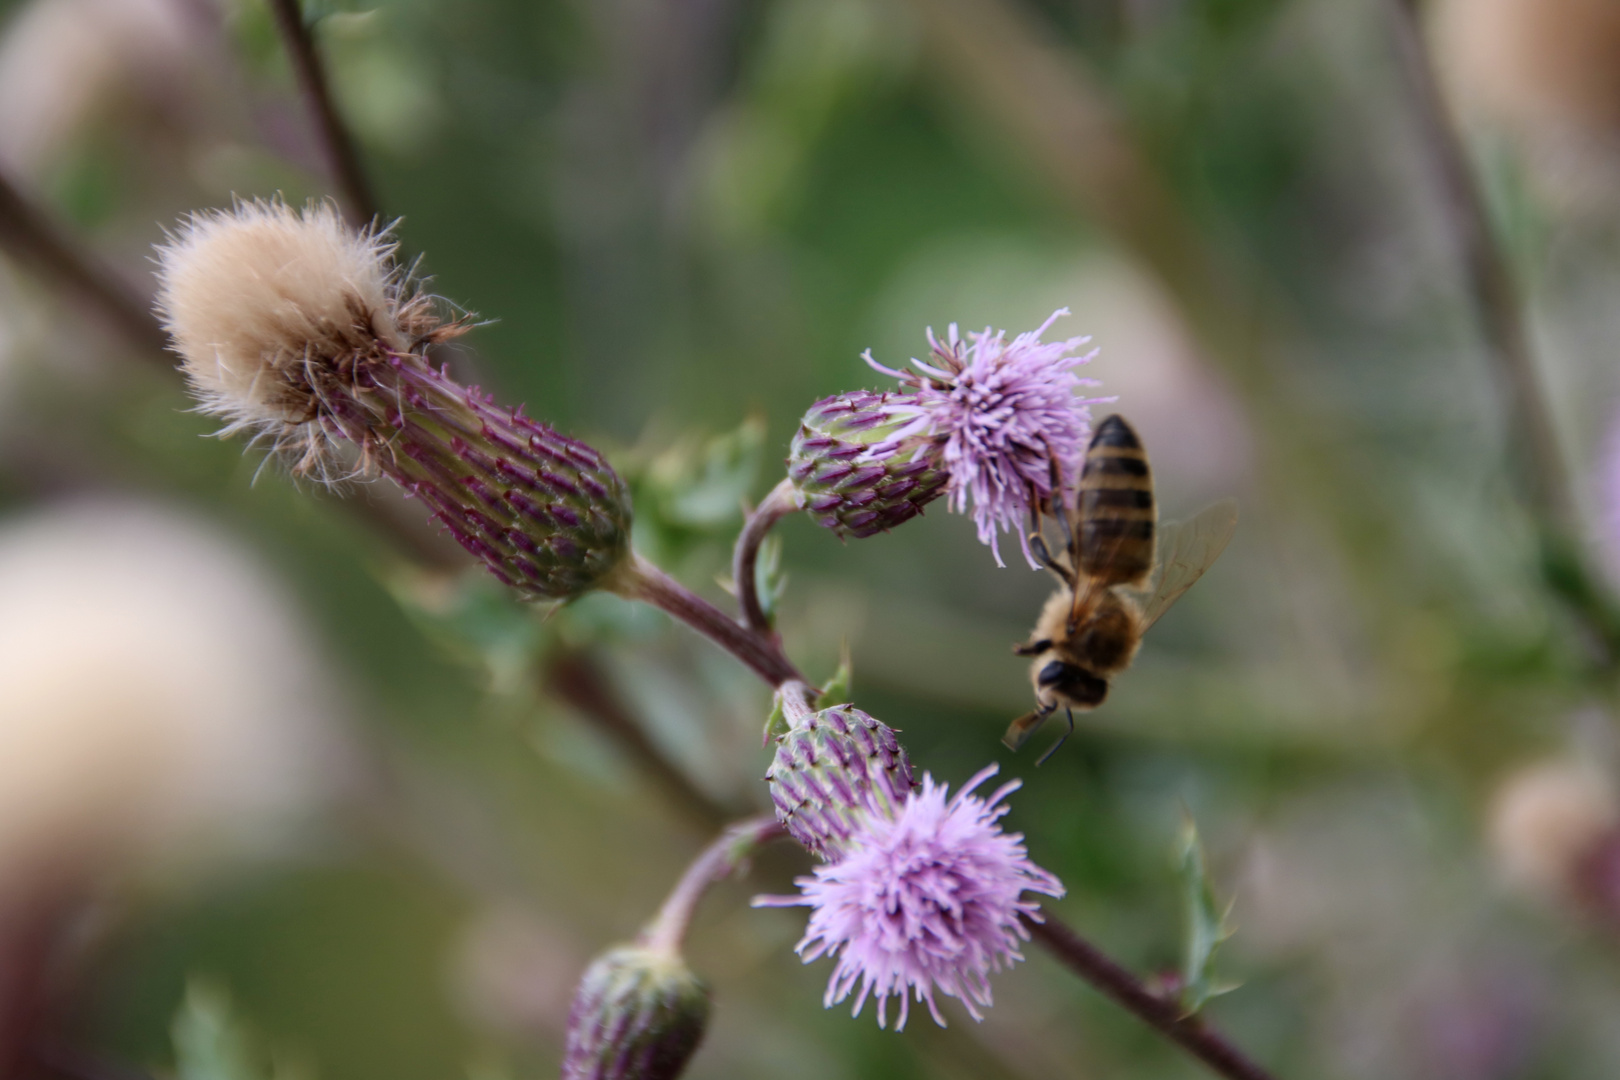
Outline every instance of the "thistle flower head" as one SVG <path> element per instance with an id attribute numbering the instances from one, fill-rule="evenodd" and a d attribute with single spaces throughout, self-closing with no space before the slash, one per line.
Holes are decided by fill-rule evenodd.
<path id="1" fill-rule="evenodd" d="M 351 230 L 331 203 L 315 203 L 298 212 L 280 201 L 240 202 L 233 210 L 194 213 L 158 252 L 158 309 L 202 410 L 227 420 L 223 435 L 247 430 L 284 453 L 295 452 L 302 472 L 329 467 L 333 433 L 320 423 L 321 389 L 334 371 L 353 367 L 358 355 L 410 349 L 413 336 L 438 327 L 425 303 L 408 299 L 391 260 L 396 245 L 383 234 Z"/>
<path id="2" fill-rule="evenodd" d="M 931 363 L 913 359 L 914 371 L 893 370 L 877 363 L 868 352 L 863 356 L 872 367 L 901 381 L 928 416 L 927 431 L 941 444 L 940 460 L 949 477 L 947 492 L 952 510 L 966 513 L 970 500 L 980 542 L 990 545 L 999 565 L 998 530 L 1018 533 L 1025 558 L 1036 567 L 1022 528 L 1032 506 L 1047 504 L 1054 494 L 1052 462 L 1056 462 L 1060 489 L 1075 481 L 1090 433 L 1090 404 L 1111 399 L 1077 397 L 1076 388 L 1097 385 L 1072 370 L 1096 354 L 1077 355 L 1088 336 L 1044 344 L 1040 338 L 1067 309 L 1059 309 L 1038 328 L 1007 341 L 1005 331 L 985 330 L 962 338 L 955 323 L 941 342 L 930 328 Z"/>
<path id="3" fill-rule="evenodd" d="M 943 493 L 947 479 L 940 458 L 940 444 L 929 434 L 927 413 L 911 395 L 859 391 L 826 398 L 814 404 L 805 414 L 793 439 L 788 464 L 788 476 L 803 507 L 817 523 L 847 537 L 864 538 L 889 529 L 922 512 L 922 507 Z"/>
<path id="4" fill-rule="evenodd" d="M 634 944 L 611 948 L 591 964 L 581 980 L 569 1014 L 565 1054 L 561 1073 L 563 1080 L 675 1080 L 702 1040 L 710 1012 L 708 991 L 678 954 Z"/>
<path id="5" fill-rule="evenodd" d="M 935 995 L 959 998 L 976 1021 L 992 1002 L 988 974 L 1023 958 L 1018 945 L 1029 937 L 1021 918 L 1040 919 L 1037 903 L 1021 898 L 1025 890 L 1057 897 L 1065 891 L 1056 877 L 1030 862 L 1021 835 L 1003 833 L 997 822 L 1008 810 L 1003 800 L 1019 783 L 1007 783 L 986 799 L 972 793 L 997 770 L 990 765 L 953 797 L 929 776 L 895 813 L 868 812 L 837 861 L 816 868 L 813 877 L 798 879 L 799 897 L 757 897 L 757 906 L 806 906 L 812 909 L 806 933 L 797 948 L 807 963 L 825 955 L 837 958 L 824 1000 L 828 1007 L 849 997 L 860 984 L 852 1014 L 859 1015 L 869 995 L 876 994 L 878 1025 L 886 1026 L 887 998 L 900 998 L 897 1030 L 905 1026 L 911 997 L 926 1003 L 936 1023 L 945 1025 Z"/>
<path id="6" fill-rule="evenodd" d="M 394 244 L 381 234 L 351 230 L 329 204 L 315 204 L 297 212 L 281 202 L 240 203 L 233 211 L 194 214 L 159 252 L 159 310 L 203 410 L 227 419 L 224 435 L 246 430 L 292 460 L 294 473 L 328 481 L 342 475 L 340 448 L 349 443 L 358 453 L 350 475 L 385 475 L 426 505 L 434 517 L 500 580 L 531 596 L 565 599 L 602 584 L 628 551 L 629 493 L 597 451 L 458 383 L 426 361 L 426 348 L 464 332 L 465 321 L 441 322 L 431 298 L 414 290 L 392 262 Z"/>
<path id="7" fill-rule="evenodd" d="M 914 785 L 910 762 L 891 728 L 851 705 L 839 705 L 814 713 L 778 738 L 775 758 L 767 774 L 777 818 L 787 826 L 789 833 L 812 853 L 824 859 L 836 858 L 860 828 L 860 823 L 872 807 L 889 814 L 904 804 Z"/>

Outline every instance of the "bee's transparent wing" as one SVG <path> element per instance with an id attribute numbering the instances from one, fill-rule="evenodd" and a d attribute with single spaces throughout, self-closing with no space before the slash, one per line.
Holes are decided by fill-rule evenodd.
<path id="1" fill-rule="evenodd" d="M 1227 498 L 1205 508 L 1189 519 L 1160 525 L 1154 575 L 1140 595 L 1144 630 L 1151 626 L 1196 582 L 1224 551 L 1234 532 L 1238 515 L 1238 505 L 1235 499 Z"/>

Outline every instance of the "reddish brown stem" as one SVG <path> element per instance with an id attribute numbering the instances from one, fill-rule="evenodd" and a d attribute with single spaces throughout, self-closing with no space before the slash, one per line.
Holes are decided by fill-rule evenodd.
<path id="1" fill-rule="evenodd" d="M 98 263 L 4 176 L 0 176 L 0 248 L 91 308 L 141 352 L 167 364 L 166 335 L 141 298 L 108 269 Z"/>
<path id="2" fill-rule="evenodd" d="M 745 626 L 757 633 L 774 637 L 774 630 L 759 601 L 756 577 L 760 546 L 775 524 L 787 515 L 800 509 L 797 495 L 788 479 L 783 479 L 749 516 L 739 536 L 734 550 L 732 572 L 742 620 Z"/>
<path id="3" fill-rule="evenodd" d="M 378 215 L 378 205 L 365 176 L 356 147 L 337 110 L 326 74 L 318 56 L 310 29 L 303 17 L 298 0 L 269 0 L 277 26 L 317 131 L 323 154 L 351 221 L 361 227 L 371 224 Z"/>
<path id="4" fill-rule="evenodd" d="M 738 623 L 707 601 L 693 593 L 637 553 L 632 553 L 609 588 L 628 599 L 639 600 L 656 607 L 708 637 L 742 662 L 773 687 L 803 678 L 775 641 Z"/>
<path id="5" fill-rule="evenodd" d="M 726 878 L 750 858 L 759 847 L 787 835 L 786 828 L 772 816 L 761 816 L 738 823 L 726 830 L 691 864 L 642 936 L 642 943 L 649 949 L 678 952 L 697 903 L 711 885 Z"/>
<path id="6" fill-rule="evenodd" d="M 589 654 L 574 649 L 561 649 L 546 663 L 545 686 L 553 694 L 576 709 L 611 738 L 692 822 L 709 831 L 717 830 L 737 815 L 703 791 L 656 746 L 619 699 L 600 667 Z"/>
<path id="7" fill-rule="evenodd" d="M 1118 1005 L 1140 1018 L 1221 1076 L 1236 1080 L 1273 1080 L 1273 1076 L 1195 1015 L 1186 1016 L 1178 1002 L 1152 993 L 1136 976 L 1107 956 L 1044 908 L 1045 923 L 1030 924 L 1033 941 Z"/>

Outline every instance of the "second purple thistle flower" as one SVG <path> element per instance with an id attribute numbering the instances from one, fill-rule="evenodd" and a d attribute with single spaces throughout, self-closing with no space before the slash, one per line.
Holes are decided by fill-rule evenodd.
<path id="1" fill-rule="evenodd" d="M 1042 343 L 1042 335 L 1069 310 L 1060 308 L 1037 329 L 1012 338 L 990 328 L 962 336 L 954 323 L 942 341 L 929 330 L 930 361 L 912 360 L 914 370 L 895 370 L 876 363 L 869 351 L 863 356 L 872 367 L 901 381 L 903 394 L 844 394 L 818 402 L 805 416 L 789 459 L 789 475 L 802 505 L 820 523 L 845 536 L 864 537 L 906 521 L 937 496 L 946 495 L 952 510 L 973 515 L 980 541 L 989 545 L 1000 565 L 999 532 L 1016 532 L 1026 559 L 1035 568 L 1023 529 L 1032 507 L 1050 511 L 1054 494 L 1061 501 L 1077 473 L 1090 433 L 1090 404 L 1113 399 L 1081 397 L 1076 391 L 1098 383 L 1074 373 L 1096 353 L 1079 354 L 1089 337 Z"/>
<path id="2" fill-rule="evenodd" d="M 927 776 L 899 807 L 875 805 L 860 816 L 833 860 L 817 867 L 812 877 L 799 877 L 800 896 L 755 898 L 755 906 L 807 906 L 813 910 L 798 950 L 807 963 L 825 955 L 837 958 L 824 1000 L 828 1007 L 856 994 L 853 1011 L 857 1016 L 870 996 L 876 996 L 878 1025 L 886 1027 L 888 998 L 899 998 L 898 1030 L 905 1026 L 912 998 L 926 1004 L 935 1022 L 945 1026 L 935 994 L 959 998 L 975 1021 L 992 1002 L 989 975 L 1022 959 L 1020 944 L 1030 936 L 1023 919 L 1042 920 L 1038 903 L 1022 896 L 1027 891 L 1060 898 L 1065 891 L 1058 878 L 1030 861 L 1021 835 L 1002 832 L 998 821 L 1009 810 L 1003 799 L 1020 785 L 1010 781 L 986 798 L 973 793 L 998 770 L 993 765 L 979 772 L 954 796 Z"/>

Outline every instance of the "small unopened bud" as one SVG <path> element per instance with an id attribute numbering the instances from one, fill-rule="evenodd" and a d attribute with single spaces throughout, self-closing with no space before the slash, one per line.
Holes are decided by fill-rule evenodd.
<path id="1" fill-rule="evenodd" d="M 626 944 L 609 950 L 594 961 L 581 979 L 569 1016 L 562 1080 L 673 1080 L 678 1077 L 702 1040 L 710 1013 L 708 990 L 675 951 Z"/>
<path id="2" fill-rule="evenodd" d="M 836 859 L 862 817 L 874 810 L 891 813 L 903 806 L 914 785 L 910 762 L 892 729 L 851 705 L 840 705 L 802 716 L 777 740 L 776 754 L 767 776 L 777 816 L 798 842 L 823 859 Z"/>
<path id="3" fill-rule="evenodd" d="M 926 504 L 944 493 L 948 478 L 941 461 L 941 443 L 930 434 L 926 415 L 912 396 L 860 391 L 823 399 L 809 409 L 792 441 L 787 474 L 812 519 L 842 536 L 864 538 L 885 531 L 918 515 Z"/>
<path id="4" fill-rule="evenodd" d="M 626 486 L 595 450 L 457 383 L 426 360 L 428 347 L 464 333 L 467 321 L 442 322 L 432 299 L 414 289 L 392 261 L 394 244 L 381 234 L 350 230 L 331 205 L 315 204 L 300 213 L 278 202 L 251 202 L 228 212 L 195 214 L 159 252 L 159 309 L 203 410 L 228 420 L 221 434 L 248 431 L 288 459 L 295 474 L 327 481 L 381 473 L 424 502 L 435 518 L 501 581 L 533 597 L 567 598 L 602 584 L 627 553 L 630 513 Z M 344 458 L 344 443 L 357 449 L 357 461 Z"/>

